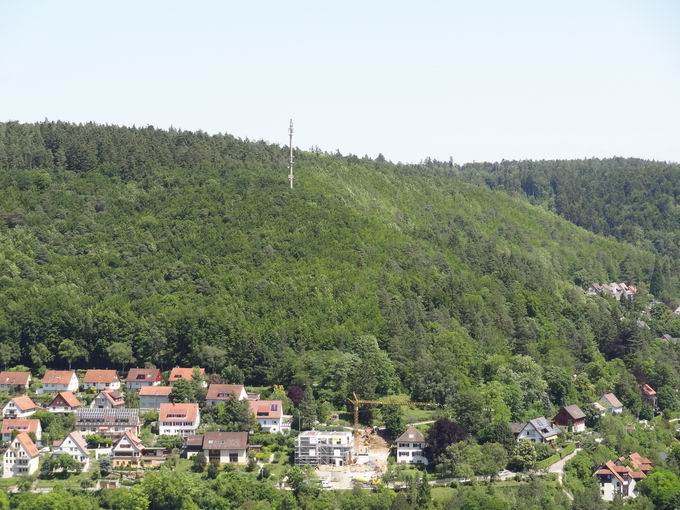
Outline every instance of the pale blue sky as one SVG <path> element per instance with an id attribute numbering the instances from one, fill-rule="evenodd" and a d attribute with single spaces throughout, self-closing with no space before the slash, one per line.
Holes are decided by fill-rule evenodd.
<path id="1" fill-rule="evenodd" d="M 295 117 L 297 146 L 376 156 L 380 151 L 393 161 L 416 162 L 428 156 L 460 162 L 522 158 L 565 158 L 618 155 L 680 161 L 680 1 L 529 1 L 403 2 L 399 1 L 285 2 L 65 1 L 0 2 L 0 119 L 27 121 L 49 119 L 201 129 L 285 144 L 288 117 Z"/>

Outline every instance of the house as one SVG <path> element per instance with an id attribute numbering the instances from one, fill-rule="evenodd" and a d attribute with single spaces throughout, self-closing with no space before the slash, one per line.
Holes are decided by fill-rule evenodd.
<path id="1" fill-rule="evenodd" d="M 248 403 L 252 413 L 255 417 L 258 423 L 265 432 L 276 433 L 290 432 L 290 417 L 283 415 L 283 405 L 281 400 L 249 400 Z"/>
<path id="2" fill-rule="evenodd" d="M 29 397 L 24 395 L 12 399 L 3 407 L 2 413 L 4 418 L 25 418 L 35 413 L 35 412 L 41 408 Z"/>
<path id="3" fill-rule="evenodd" d="M 604 410 L 604 414 L 621 414 L 623 411 L 623 405 L 613 393 L 607 393 L 601 397 L 598 403 Z"/>
<path id="4" fill-rule="evenodd" d="M 209 462 L 223 464 L 229 463 L 236 464 L 243 464 L 247 463 L 248 437 L 248 432 L 207 432 L 202 435 L 193 435 L 186 438 L 183 455 L 190 458 L 202 451 Z"/>
<path id="5" fill-rule="evenodd" d="M 3 420 L 1 432 L 3 442 L 9 442 L 12 438 L 12 431 L 16 430 L 19 433 L 24 432 L 30 435 L 31 433 L 35 436 L 35 441 L 39 443 L 42 438 L 42 430 L 40 421 L 36 419 L 16 418 L 12 419 L 8 418 Z"/>
<path id="6" fill-rule="evenodd" d="M 62 413 L 75 412 L 81 406 L 80 402 L 71 391 L 64 391 L 57 394 L 47 407 L 48 411 L 54 413 Z"/>
<path id="7" fill-rule="evenodd" d="M 121 436 L 126 432 L 131 432 L 137 434 L 140 426 L 139 409 L 122 408 L 106 409 L 79 408 L 76 412 L 75 430 L 79 431 L 85 436 L 92 434 L 96 434 L 116 438 Z"/>
<path id="8" fill-rule="evenodd" d="M 172 391 L 172 387 L 168 386 L 147 386 L 141 388 L 139 391 L 140 409 L 147 409 L 160 410 L 160 404 L 169 403 L 169 397 Z"/>
<path id="9" fill-rule="evenodd" d="M 544 416 L 528 421 L 517 436 L 517 441 L 526 440 L 537 442 L 547 443 L 556 439 L 561 432 L 560 428 L 553 426 Z"/>
<path id="10" fill-rule="evenodd" d="M 125 406 L 125 398 L 121 393 L 115 390 L 100 391 L 92 401 L 90 405 L 90 408 L 106 409 L 121 408 Z"/>
<path id="11" fill-rule="evenodd" d="M 518 437 L 523 428 L 525 427 L 526 423 L 524 422 L 511 422 L 510 425 L 510 429 L 513 435 L 516 441 Z"/>
<path id="12" fill-rule="evenodd" d="M 152 468 L 157 467 L 164 463 L 170 451 L 164 448 L 149 448 L 143 445 L 142 441 L 134 434 L 130 432 L 126 432 L 113 446 L 112 451 L 112 466 L 115 468 L 125 467 L 126 468 Z"/>
<path id="13" fill-rule="evenodd" d="M 94 389 L 98 391 L 107 390 L 119 390 L 121 386 L 116 370 L 110 370 L 90 369 L 87 370 L 83 380 L 83 387 L 85 390 Z"/>
<path id="14" fill-rule="evenodd" d="M 616 300 L 620 300 L 621 297 L 632 298 L 637 294 L 638 290 L 637 286 L 621 282 L 619 283 L 614 282 L 602 284 L 596 283 L 591 284 L 586 290 L 586 294 L 590 296 L 601 295 L 608 295 L 613 296 Z"/>
<path id="15" fill-rule="evenodd" d="M 586 427 L 586 414 L 576 405 L 562 406 L 553 420 L 553 423 L 561 428 L 570 432 L 577 433 L 585 431 Z"/>
<path id="16" fill-rule="evenodd" d="M 657 409 L 657 393 L 650 385 L 645 383 L 640 385 L 641 396 L 644 403 L 651 406 L 653 409 Z"/>
<path id="17" fill-rule="evenodd" d="M 170 372 L 168 380 L 170 385 L 179 380 L 193 380 L 194 374 L 194 370 L 198 370 L 201 377 L 205 376 L 205 368 L 188 368 L 174 367 Z M 204 379 L 201 384 L 203 387 L 207 387 L 207 384 Z"/>
<path id="18" fill-rule="evenodd" d="M 200 412 L 197 403 L 165 403 L 160 405 L 159 418 L 159 435 L 179 435 L 185 437 L 196 433 L 200 423 Z"/>
<path id="19" fill-rule="evenodd" d="M 77 392 L 79 387 L 79 382 L 77 377 L 75 371 L 47 370 L 45 373 L 41 382 L 42 386 L 37 393 L 54 392 Z"/>
<path id="20" fill-rule="evenodd" d="M 353 458 L 354 440 L 352 432 L 344 431 L 323 431 L 311 430 L 300 433 L 296 439 L 296 444 L 295 461 L 296 465 L 320 465 L 343 466 L 351 464 Z"/>
<path id="21" fill-rule="evenodd" d="M 82 465 L 82 471 L 86 471 L 89 469 L 90 457 L 90 453 L 85 438 L 80 432 L 72 431 L 64 440 L 55 442 L 53 446 L 53 455 L 60 455 L 65 454 L 71 456 Z"/>
<path id="22" fill-rule="evenodd" d="M 425 438 L 422 432 L 417 429 L 414 425 L 409 425 L 404 433 L 396 439 L 396 447 L 397 463 L 421 464 L 428 465 L 428 460 L 424 452 L 427 445 Z"/>
<path id="23" fill-rule="evenodd" d="M 160 370 L 156 368 L 151 368 L 147 369 L 143 368 L 131 368 L 128 373 L 126 379 L 126 386 L 130 389 L 138 390 L 144 387 L 155 386 L 159 386 L 162 381 L 162 375 Z"/>
<path id="24" fill-rule="evenodd" d="M 220 402 L 225 402 L 231 395 L 237 400 L 244 400 L 248 399 L 248 394 L 243 385 L 235 384 L 209 384 L 206 399 L 206 405 L 212 406 Z"/>
<path id="25" fill-rule="evenodd" d="M 2 371 L 0 374 L 0 392 L 15 393 L 27 392 L 31 378 L 30 372 L 24 372 Z"/>
<path id="26" fill-rule="evenodd" d="M 623 457 L 619 458 L 616 462 L 610 461 L 599 467 L 593 475 L 598 478 L 600 490 L 600 497 L 606 501 L 613 501 L 618 494 L 623 498 L 633 498 L 637 496 L 637 483 L 644 478 L 653 468 L 651 461 L 635 452 L 629 455 L 627 459 Z"/>
<path id="27" fill-rule="evenodd" d="M 21 432 L 11 442 L 3 456 L 3 472 L 2 477 L 7 478 L 21 476 L 29 476 L 37 472 L 39 465 L 39 452 L 35 444 L 27 433 Z"/>

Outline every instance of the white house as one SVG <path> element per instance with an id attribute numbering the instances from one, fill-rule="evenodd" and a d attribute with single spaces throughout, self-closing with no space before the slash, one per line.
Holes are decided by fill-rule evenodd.
<path id="1" fill-rule="evenodd" d="M 343 466 L 351 464 L 354 450 L 354 442 L 353 433 L 346 431 L 325 431 L 309 430 L 299 434 L 296 441 L 295 465 L 320 465 Z"/>
<path id="2" fill-rule="evenodd" d="M 166 403 L 160 405 L 159 418 L 159 435 L 177 435 L 185 437 L 196 433 L 200 423 L 200 412 L 197 403 Z"/>
<path id="3" fill-rule="evenodd" d="M 83 388 L 87 390 L 92 388 L 98 391 L 109 390 L 118 390 L 122 387 L 116 371 L 114 370 L 88 369 L 83 379 Z"/>
<path id="4" fill-rule="evenodd" d="M 232 396 L 237 400 L 244 400 L 248 399 L 248 395 L 245 389 L 244 385 L 236 384 L 210 384 L 207 391 L 206 400 L 206 405 L 215 405 L 221 402 L 225 402 Z"/>
<path id="5" fill-rule="evenodd" d="M 140 409 L 149 409 L 160 410 L 160 404 L 169 403 L 169 397 L 172 391 L 172 386 L 147 386 L 141 388 L 139 391 Z"/>
<path id="6" fill-rule="evenodd" d="M 601 397 L 601 399 L 597 403 L 601 406 L 597 409 L 603 409 L 605 414 L 621 414 L 623 411 L 623 405 L 613 393 L 607 393 Z"/>
<path id="7" fill-rule="evenodd" d="M 7 478 L 19 476 L 29 476 L 37 472 L 39 465 L 39 453 L 37 448 L 27 433 L 21 432 L 11 442 L 4 454 L 3 459 L 3 478 Z"/>
<path id="8" fill-rule="evenodd" d="M 12 399 L 3 407 L 2 414 L 4 418 L 25 418 L 30 416 L 40 409 L 38 405 L 29 397 L 24 395 Z"/>
<path id="9" fill-rule="evenodd" d="M 71 391 L 64 391 L 57 394 L 47 407 L 48 411 L 52 413 L 65 413 L 74 412 L 81 407 L 81 403 Z"/>
<path id="10" fill-rule="evenodd" d="M 30 372 L 20 371 L 17 372 L 13 371 L 2 371 L 0 374 L 0 392 L 17 393 L 24 392 L 28 390 L 31 378 Z"/>
<path id="11" fill-rule="evenodd" d="M 12 437 L 12 432 L 16 430 L 19 433 L 24 432 L 28 434 L 33 434 L 37 442 L 40 443 L 42 436 L 42 430 L 40 420 L 28 418 L 14 418 L 12 419 L 8 418 L 3 420 L 1 429 L 2 441 L 7 442 L 11 441 Z"/>
<path id="12" fill-rule="evenodd" d="M 265 432 L 274 433 L 282 433 L 290 431 L 290 422 L 289 417 L 283 414 L 283 405 L 281 400 L 249 400 L 248 403 L 252 413 L 255 417 L 258 423 Z"/>
<path id="13" fill-rule="evenodd" d="M 517 436 L 517 441 L 526 440 L 537 442 L 541 442 L 546 443 L 555 440 L 559 434 L 561 434 L 559 427 L 554 426 L 544 417 L 539 417 L 526 423 Z"/>
<path id="14" fill-rule="evenodd" d="M 421 464 L 428 465 L 428 460 L 425 454 L 425 450 L 427 443 L 423 434 L 413 425 L 409 425 L 404 433 L 396 439 L 395 443 L 397 448 L 396 453 L 397 463 Z"/>
<path id="15" fill-rule="evenodd" d="M 229 463 L 240 464 L 247 464 L 248 432 L 207 432 L 202 435 L 189 436 L 186 441 L 185 448 L 185 454 L 189 459 L 202 451 L 209 462 L 223 464 Z"/>
<path id="16" fill-rule="evenodd" d="M 613 501 L 617 495 L 624 499 L 637 497 L 638 493 L 636 485 L 654 468 L 651 461 L 635 452 L 629 455 L 627 459 L 623 457 L 619 458 L 616 462 L 610 461 L 599 467 L 593 475 L 598 479 L 601 498 L 606 501 Z"/>
<path id="17" fill-rule="evenodd" d="M 53 392 L 77 392 L 79 387 L 79 382 L 77 377 L 75 371 L 47 370 L 45 373 L 41 382 L 42 384 L 41 388 L 37 391 L 38 393 Z"/>
<path id="18" fill-rule="evenodd" d="M 131 368 L 128 373 L 126 379 L 126 386 L 130 389 L 138 390 L 144 387 L 153 386 L 159 386 L 162 381 L 162 375 L 160 370 L 156 368 Z"/>
<path id="19" fill-rule="evenodd" d="M 83 472 L 89 470 L 90 457 L 90 453 L 85 439 L 81 433 L 73 430 L 65 439 L 54 444 L 53 453 L 55 455 L 60 455 L 65 454 L 72 457 L 81 464 Z"/>
<path id="20" fill-rule="evenodd" d="M 125 406 L 125 398 L 121 393 L 115 390 L 109 390 L 105 391 L 100 391 L 91 402 L 90 408 L 105 409 L 121 408 Z"/>

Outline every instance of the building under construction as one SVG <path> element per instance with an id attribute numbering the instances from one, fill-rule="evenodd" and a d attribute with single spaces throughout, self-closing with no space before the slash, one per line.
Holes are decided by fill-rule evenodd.
<path id="1" fill-rule="evenodd" d="M 295 465 L 320 465 L 343 466 L 352 464 L 354 445 L 353 433 L 345 431 L 322 431 L 312 430 L 303 432 L 298 435 L 296 444 Z"/>

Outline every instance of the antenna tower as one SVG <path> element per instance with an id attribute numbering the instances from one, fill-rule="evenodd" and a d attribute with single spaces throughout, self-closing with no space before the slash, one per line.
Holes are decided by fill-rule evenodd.
<path id="1" fill-rule="evenodd" d="M 294 180 L 293 171 L 293 148 L 292 144 L 293 132 L 293 121 L 294 120 L 290 119 L 289 132 L 289 148 L 290 152 L 289 157 L 289 173 L 288 177 L 290 189 L 293 189 L 293 178 Z"/>

